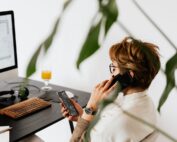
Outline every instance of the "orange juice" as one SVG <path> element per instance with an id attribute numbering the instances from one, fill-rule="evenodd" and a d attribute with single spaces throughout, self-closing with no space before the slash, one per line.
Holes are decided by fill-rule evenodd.
<path id="1" fill-rule="evenodd" d="M 42 76 L 42 79 L 46 80 L 50 80 L 51 79 L 51 75 L 52 75 L 51 71 L 42 71 L 41 78 Z"/>

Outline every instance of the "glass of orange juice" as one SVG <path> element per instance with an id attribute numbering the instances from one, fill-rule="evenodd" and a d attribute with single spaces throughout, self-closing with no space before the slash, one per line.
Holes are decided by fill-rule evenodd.
<path id="1" fill-rule="evenodd" d="M 49 84 L 49 80 L 50 80 L 52 76 L 52 72 L 49 70 L 42 70 L 41 74 L 41 78 L 44 80 L 44 84 L 45 84 L 41 89 L 44 91 L 48 91 L 52 89 L 51 85 L 50 87 Z"/>

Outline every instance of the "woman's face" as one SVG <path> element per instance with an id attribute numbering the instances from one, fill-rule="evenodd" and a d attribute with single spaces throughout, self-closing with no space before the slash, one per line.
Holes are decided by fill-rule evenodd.
<path id="1" fill-rule="evenodd" d="M 115 76 L 120 73 L 120 69 L 116 61 L 112 61 L 112 63 L 110 65 L 110 70 L 111 74 Z"/>

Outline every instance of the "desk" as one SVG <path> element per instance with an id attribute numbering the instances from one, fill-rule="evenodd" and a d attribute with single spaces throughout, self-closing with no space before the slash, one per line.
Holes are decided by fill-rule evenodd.
<path id="1" fill-rule="evenodd" d="M 36 113 L 30 115 L 26 117 L 22 118 L 18 120 L 14 120 L 8 117 L 0 115 L 0 126 L 3 126 L 8 125 L 12 127 L 12 129 L 10 133 L 10 142 L 14 142 L 26 137 L 39 131 L 63 119 L 64 119 L 60 111 L 60 106 L 58 103 L 52 102 L 52 107 L 42 110 Z M 77 96 L 78 96 L 78 103 L 83 107 L 85 106 L 90 96 L 90 93 L 72 89 L 60 86 L 52 85 L 51 85 L 54 90 L 59 90 L 57 91 L 64 90 L 70 91 L 73 93 Z M 0 84 L 0 91 L 7 90 L 9 90 L 14 86 L 19 84 L 8 84 L 3 82 L 3 83 Z M 40 88 L 44 85 L 42 82 L 31 80 L 29 80 L 29 84 L 35 85 L 36 86 Z M 17 82 L 22 82 L 23 80 L 23 78 L 15 78 L 17 79 L 7 80 L 8 83 Z M 29 97 L 39 96 L 41 95 L 41 91 L 40 93 L 30 93 Z"/>

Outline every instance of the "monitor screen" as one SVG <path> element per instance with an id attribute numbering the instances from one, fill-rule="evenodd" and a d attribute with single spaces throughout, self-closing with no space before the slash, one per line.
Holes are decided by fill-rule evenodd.
<path id="1" fill-rule="evenodd" d="M 17 68 L 17 58 L 16 47 L 15 30 L 14 19 L 14 15 L 13 11 L 3 11 L 5 12 L 0 12 L 0 73 L 11 70 Z"/>

